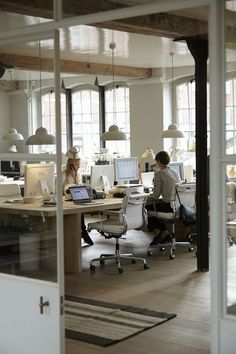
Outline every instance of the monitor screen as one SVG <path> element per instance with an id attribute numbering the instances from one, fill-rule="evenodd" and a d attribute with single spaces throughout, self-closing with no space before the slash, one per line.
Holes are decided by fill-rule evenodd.
<path id="1" fill-rule="evenodd" d="M 108 189 L 114 186 L 114 165 L 94 165 L 96 166 L 91 166 L 90 183 L 91 187 L 94 189 L 98 188 L 99 187 L 105 190 L 106 189 Z M 104 183 L 106 179 L 106 177 L 104 180 L 103 176 L 106 176 L 109 184 L 108 188 L 105 188 Z"/>
<path id="2" fill-rule="evenodd" d="M 20 175 L 20 162 L 18 161 L 1 161 L 1 174 L 7 177 L 21 176 Z"/>
<path id="3" fill-rule="evenodd" d="M 43 194 L 43 188 L 48 189 L 49 193 L 55 193 L 55 189 L 54 164 L 50 163 L 45 163 L 39 164 L 41 163 L 37 164 L 26 164 L 25 167 L 25 186 L 24 195 L 27 196 L 42 196 Z"/>
<path id="4" fill-rule="evenodd" d="M 118 182 L 128 182 L 134 180 L 138 180 L 139 178 L 138 162 L 138 158 L 136 157 L 131 157 L 129 158 L 120 158 L 114 159 L 115 173 L 115 180 Z"/>
<path id="5" fill-rule="evenodd" d="M 182 182 L 183 180 L 184 182 L 184 167 L 183 162 L 172 162 L 168 164 L 170 165 L 169 166 L 177 172 Z"/>

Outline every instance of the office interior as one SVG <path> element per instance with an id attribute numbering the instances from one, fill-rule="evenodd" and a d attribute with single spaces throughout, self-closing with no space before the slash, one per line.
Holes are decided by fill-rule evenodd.
<path id="1" fill-rule="evenodd" d="M 162 303 L 166 310 L 181 312 L 179 323 L 165 327 L 177 336 L 172 340 L 165 338 L 165 329 L 156 328 L 150 332 L 122 343 L 120 347 L 105 349 L 109 353 L 121 349 L 125 352 L 141 353 L 145 345 L 150 353 L 157 350 L 161 342 L 162 353 L 168 353 L 173 349 L 180 353 L 187 352 L 189 345 L 197 353 L 210 353 L 210 297 L 209 273 L 196 273 L 197 264 L 195 254 L 181 250 L 177 252 L 176 260 L 171 261 L 166 256 L 155 251 L 150 261 L 150 269 L 144 272 L 140 265 L 124 264 L 124 274 L 120 276 L 112 265 L 108 264 L 103 268 L 98 266 L 96 272 L 92 275 L 89 269 L 89 261 L 105 247 L 112 252 L 113 244 L 93 232 L 94 246 L 88 247 L 82 243 L 82 272 L 74 275 L 65 275 L 62 282 L 57 270 L 58 259 L 54 242 L 57 234 L 59 240 L 63 239 L 63 228 L 60 218 L 60 203 L 57 195 L 59 213 L 54 218 L 48 217 L 46 211 L 39 217 L 30 204 L 25 204 L 25 212 L 17 213 L 16 206 L 6 206 L 12 209 L 10 213 L 3 208 L 4 225 L 12 234 L 15 243 L 15 222 L 21 229 L 21 250 L 29 244 L 36 244 L 40 242 L 39 233 L 43 239 L 40 258 L 40 272 L 38 262 L 23 262 L 21 271 L 16 263 L 4 264 L 3 274 L 23 272 L 22 276 L 65 283 L 65 289 L 76 295 L 109 301 L 128 303 L 132 305 L 145 306 L 149 302 L 154 309 Z M 185 42 L 172 40 L 189 34 L 181 31 L 177 32 L 170 26 L 173 20 L 178 27 L 178 20 L 175 16 L 186 15 L 185 22 L 193 28 L 193 11 L 196 15 L 195 23 L 200 20 L 199 31 L 208 19 L 208 8 L 203 6 L 192 9 L 167 13 L 168 24 L 167 28 L 155 29 L 131 29 L 127 32 L 111 23 L 104 25 L 85 27 L 73 26 L 67 31 L 61 33 L 62 41 L 60 51 L 61 59 L 67 61 L 80 61 L 85 63 L 79 73 L 74 69 L 62 72 L 63 85 L 68 91 L 82 85 L 94 86 L 96 77 L 100 86 L 112 85 L 111 56 L 109 45 L 112 39 L 116 42 L 115 68 L 121 75 L 115 74 L 115 81 L 129 88 L 130 122 L 130 150 L 126 156 L 136 157 L 140 160 L 145 150 L 150 146 L 154 153 L 164 149 L 176 153 L 172 148 L 182 144 L 183 148 L 174 158 L 188 166 L 190 161 L 195 170 L 194 154 L 189 147 L 195 140 L 189 139 L 183 143 L 184 139 L 172 140 L 161 138 L 161 133 L 172 123 L 176 123 L 176 117 L 172 112 L 176 110 L 177 102 L 172 90 L 180 83 L 188 83 L 194 80 L 195 64 Z M 0 140 L 1 161 L 3 171 L 9 161 L 20 161 L 22 166 L 25 162 L 36 163 L 53 161 L 47 152 L 55 152 L 55 147 L 59 145 L 63 154 L 59 157 L 51 154 L 56 162 L 56 173 L 60 174 L 61 166 L 65 164 L 64 153 L 73 143 L 71 132 L 73 124 L 67 126 L 65 134 L 68 139 L 61 144 L 57 134 L 57 143 L 52 151 L 52 146 L 32 146 L 24 144 L 26 140 L 41 124 L 39 95 L 54 87 L 53 73 L 44 70 L 45 61 L 41 60 L 44 56 L 52 60 L 49 65 L 53 71 L 53 40 L 45 39 L 41 41 L 41 59 L 38 54 L 38 40 L 25 40 L 24 45 L 14 42 L 2 46 L 1 61 L 5 64 L 3 68 L 4 73 L 0 81 L 2 88 L 0 92 L 2 134 L 6 133 L 13 127 L 24 136 L 25 140 L 18 140 L 14 142 L 17 152 L 9 151 L 13 144 L 6 140 Z M 233 240 L 234 236 L 235 169 L 236 163 L 232 158 L 225 164 L 223 174 L 228 176 L 223 185 L 226 211 L 224 217 L 224 223 L 230 220 L 226 228 Z M 45 19 L 37 18 L 37 10 L 7 8 L 8 4 L 3 8 L 14 21 L 7 23 L 8 28 L 14 30 L 23 26 L 27 27 L 27 14 L 29 23 L 46 23 Z M 233 281 L 234 275 L 233 267 L 234 263 L 235 247 L 227 244 L 226 253 L 228 278 L 227 283 L 226 315 L 234 322 L 233 307 L 235 296 Z M 132 248 L 140 255 L 144 255 L 151 236 L 145 232 L 138 236 L 135 231 L 131 231 L 124 241 L 124 249 Z M 67 339 L 66 344 L 66 353 L 80 352 L 95 353 L 102 349 Z M 198 289 L 195 304 L 190 308 L 188 301 L 181 304 L 179 297 L 185 298 L 187 293 L 194 297 L 195 286 Z M 199 330 L 201 334 L 208 333 L 208 337 L 197 343 L 192 334 L 201 322 L 205 322 Z M 186 331 L 189 325 L 192 331 L 184 341 L 178 333 L 178 326 L 182 326 Z M 15 175 L 15 181 L 21 190 L 21 178 L 23 173 L 18 166 Z M 122 8 L 126 1 L 109 2 L 109 9 Z M 229 77 L 234 68 L 234 53 L 229 53 Z M 86 223 L 95 219 L 96 213 L 86 213 Z M 171 68 L 170 52 L 174 51 L 174 74 Z M 73 31 L 77 42 L 71 44 L 66 36 L 73 35 Z M 107 70 L 110 75 L 102 75 L 98 64 L 104 64 L 103 72 Z M 141 1 L 131 1 L 128 5 L 145 4 Z M 190 324 L 190 314 L 193 309 L 194 316 L 194 323 Z M 193 181 L 195 177 L 190 169 L 189 181 Z M 48 252 L 54 252 L 53 260 L 46 256 Z M 125 75 L 125 66 L 133 69 Z M 197 311 L 204 308 L 204 315 L 200 316 Z M 172 296 L 177 290 L 176 300 L 172 302 Z M 104 148 L 108 143 L 101 142 L 100 148 Z M 1 12 L 2 24 L 6 13 Z M 196 25 L 194 35 L 200 34 Z M 24 56 L 32 57 L 28 63 Z M 74 15 L 78 15 L 78 10 L 74 9 Z M 39 251 L 34 249 L 37 259 Z M 102 132 L 106 130 L 103 122 Z M 57 121 L 57 129 L 61 128 Z M 32 64 L 34 70 L 29 70 Z M 3 177 L 2 183 L 7 182 Z"/>

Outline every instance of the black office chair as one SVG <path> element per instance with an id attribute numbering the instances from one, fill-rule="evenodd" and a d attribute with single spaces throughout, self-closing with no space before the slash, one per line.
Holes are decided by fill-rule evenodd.
<path id="1" fill-rule="evenodd" d="M 101 265 L 105 264 L 105 261 L 114 259 L 116 262 L 119 274 L 123 272 L 123 269 L 121 265 L 121 259 L 130 259 L 132 263 L 136 263 L 138 261 L 142 261 L 145 269 L 150 268 L 145 258 L 136 257 L 133 253 L 123 254 L 120 253 L 120 246 L 119 242 L 120 238 L 130 230 L 135 229 L 141 229 L 146 222 L 146 210 L 144 206 L 147 198 L 147 194 L 142 193 L 138 194 L 133 194 L 124 197 L 122 207 L 119 211 L 110 210 L 101 212 L 104 213 L 98 217 L 101 217 L 107 214 L 110 218 L 91 223 L 88 223 L 87 228 L 89 232 L 92 230 L 96 230 L 103 236 L 107 239 L 115 238 L 116 242 L 115 247 L 115 254 L 101 254 L 100 257 L 90 260 L 90 269 L 91 271 L 95 270 L 94 262 L 100 262 Z"/>
<path id="2" fill-rule="evenodd" d="M 147 255 L 150 256 L 152 255 L 152 249 L 157 248 L 161 251 L 165 251 L 165 249 L 169 247 L 169 259 L 175 259 L 175 251 L 176 247 L 180 246 L 187 247 L 189 251 L 193 251 L 194 249 L 191 243 L 191 239 L 190 234 L 185 236 L 185 241 L 176 241 L 176 224 L 181 222 L 179 212 L 180 202 L 189 207 L 195 208 L 195 200 L 196 188 L 195 184 L 177 184 L 173 186 L 173 188 L 170 202 L 173 212 L 161 212 L 153 210 L 148 210 L 148 216 L 154 217 L 167 224 L 171 224 L 172 227 L 171 232 L 172 240 L 165 243 L 161 242 L 156 245 L 148 246 L 147 251 Z"/>

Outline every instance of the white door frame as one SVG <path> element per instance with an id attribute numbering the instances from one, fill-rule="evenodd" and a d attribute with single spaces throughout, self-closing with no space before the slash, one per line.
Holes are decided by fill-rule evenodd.
<path id="1" fill-rule="evenodd" d="M 226 227 L 225 173 L 227 163 L 236 164 L 236 155 L 226 155 L 225 136 L 225 90 L 226 74 L 225 35 L 225 20 L 224 16 L 225 8 L 225 0 L 213 0 L 211 8 L 210 25 L 210 57 L 211 63 L 210 68 L 211 90 L 211 145 L 210 168 L 210 201 L 211 199 L 210 209 L 211 251 L 210 249 L 211 261 L 211 322 L 212 326 L 211 347 L 212 354 L 235 354 L 236 340 L 235 334 L 236 330 L 236 316 L 227 314 L 227 246 L 225 241 Z"/>
<path id="2" fill-rule="evenodd" d="M 40 351 L 42 345 L 43 353 L 50 353 L 56 350 L 58 354 L 64 354 L 65 350 L 63 305 L 64 295 L 64 249 L 63 226 L 63 211 L 62 198 L 58 198 L 57 203 L 56 225 L 57 229 L 57 282 L 48 282 L 34 279 L 30 279 L 19 276 L 14 276 L 7 274 L 0 274 L 0 288 L 2 288 L 2 296 L 4 293 L 4 302 L 1 306 L 2 311 L 6 317 L 6 322 L 10 319 L 9 314 L 14 313 L 17 320 L 12 322 L 11 326 L 6 326 L 6 332 L 2 331 L 1 342 L 6 353 L 30 353 L 29 348 L 33 345 Z M 57 152 L 55 161 L 55 155 L 47 156 L 47 159 L 54 160 L 57 166 L 57 190 L 61 189 L 62 182 L 61 169 L 62 160 L 61 149 L 61 123 L 60 100 L 60 60 L 59 31 L 55 30 L 52 32 L 39 33 L 38 35 L 26 35 L 20 38 L 18 35 L 15 42 L 13 36 L 0 40 L 0 44 L 12 44 L 16 42 L 24 42 L 52 38 L 54 41 L 54 68 L 56 107 L 56 152 Z M 24 310 L 26 315 L 27 320 L 31 321 L 28 325 L 27 329 L 29 342 L 21 340 L 19 336 L 19 341 L 14 343 L 8 340 L 9 330 L 13 333 L 19 333 L 20 328 L 24 329 Z M 47 308 L 42 316 L 39 308 L 40 296 L 48 297 L 50 305 L 47 311 Z M 22 160 L 22 155 L 29 161 L 36 159 L 34 154 L 19 154 L 19 160 Z M 43 331 L 39 334 L 36 322 Z M 4 309 L 11 309 L 8 314 L 8 319 Z M 18 154 L 16 153 L 13 158 L 18 160 Z M 27 347 L 23 350 L 24 342 Z M 0 154 L 0 157 L 6 155 L 10 154 Z M 52 335 L 47 338 L 47 333 Z M 17 295 L 17 301 L 13 302 Z M 42 161 L 44 155 L 40 156 Z M 40 155 L 36 155 L 39 160 Z M 18 306 L 20 301 L 22 306 Z M 14 348 L 18 343 L 18 348 Z M 43 301 L 46 301 L 44 297 Z M 21 342 L 22 348 L 20 346 Z"/>

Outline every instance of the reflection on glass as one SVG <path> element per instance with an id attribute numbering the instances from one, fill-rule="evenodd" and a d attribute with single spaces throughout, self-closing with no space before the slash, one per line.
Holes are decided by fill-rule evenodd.
<path id="1" fill-rule="evenodd" d="M 226 200 L 226 220 L 227 224 L 226 229 L 227 255 L 227 312 L 231 314 L 236 314 L 236 287 L 235 278 L 236 274 L 234 270 L 236 269 L 236 207 L 236 165 L 227 165 L 226 170 L 226 188 L 225 192 Z"/>
<path id="2" fill-rule="evenodd" d="M 14 275 L 51 281 L 57 281 L 57 246 L 56 223 L 56 210 L 53 216 L 51 212 L 49 217 L 47 211 L 43 212 L 37 211 L 42 203 L 42 198 L 25 198 L 20 195 L 12 196 L 9 189 L 9 196 L 1 197 L 2 201 L 6 201 L 4 210 L 1 214 L 0 237 L 0 272 Z M 36 215 L 31 215 L 34 209 Z"/>

